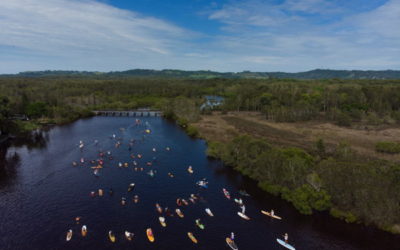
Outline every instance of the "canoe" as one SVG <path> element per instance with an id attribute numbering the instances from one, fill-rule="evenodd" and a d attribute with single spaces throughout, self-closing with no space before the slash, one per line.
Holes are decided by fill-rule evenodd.
<path id="1" fill-rule="evenodd" d="M 128 231 L 125 231 L 125 236 L 127 240 L 131 241 L 133 238 L 134 234 Z"/>
<path id="2" fill-rule="evenodd" d="M 72 237 L 73 233 L 71 229 L 67 232 L 66 239 L 66 241 L 70 241 Z"/>
<path id="3" fill-rule="evenodd" d="M 155 239 L 151 228 L 148 228 L 146 231 L 147 236 L 149 241 L 152 242 L 154 242 Z"/>
<path id="4" fill-rule="evenodd" d="M 157 202 L 156 207 L 157 211 L 160 213 L 164 212 L 163 211 L 159 204 Z"/>
<path id="5" fill-rule="evenodd" d="M 201 224 L 200 219 L 198 219 L 195 221 L 197 226 L 201 229 L 204 230 L 205 227 L 204 224 Z"/>
<path id="6" fill-rule="evenodd" d="M 237 212 L 238 215 L 242 218 L 246 220 L 250 220 L 250 218 L 246 215 L 240 212 Z"/>
<path id="7" fill-rule="evenodd" d="M 283 218 L 280 217 L 275 215 L 271 215 L 269 212 L 262 210 L 261 211 L 262 213 L 273 218 L 280 220 Z"/>
<path id="8" fill-rule="evenodd" d="M 230 193 L 224 188 L 223 187 L 223 192 L 226 198 L 229 199 L 230 199 Z"/>
<path id="9" fill-rule="evenodd" d="M 189 232 L 187 233 L 189 238 L 195 243 L 197 244 L 199 242 L 197 240 L 191 232 Z"/>
<path id="10" fill-rule="evenodd" d="M 208 208 L 205 209 L 205 210 L 208 215 L 212 217 L 214 216 L 210 209 Z"/>
<path id="11" fill-rule="evenodd" d="M 164 227 L 166 227 L 166 225 L 165 218 L 163 217 L 159 217 L 160 224 Z"/>
<path id="12" fill-rule="evenodd" d="M 110 241 L 114 243 L 116 240 L 115 235 L 111 232 L 113 231 L 109 231 L 108 235 L 110 240 Z"/>
<path id="13" fill-rule="evenodd" d="M 184 215 L 181 211 L 180 209 L 177 209 L 175 210 L 177 214 L 181 219 L 182 217 L 183 219 Z"/>
<path id="14" fill-rule="evenodd" d="M 277 239 L 277 242 L 281 245 L 285 247 L 290 250 L 295 250 L 295 248 L 291 245 L 280 239 Z"/>
<path id="15" fill-rule="evenodd" d="M 87 234 L 87 229 L 86 225 L 83 225 L 81 231 L 82 236 L 85 237 Z"/>
<path id="16" fill-rule="evenodd" d="M 226 238 L 226 242 L 230 248 L 234 250 L 238 250 L 238 248 L 234 241 L 232 240 L 228 237 Z"/>

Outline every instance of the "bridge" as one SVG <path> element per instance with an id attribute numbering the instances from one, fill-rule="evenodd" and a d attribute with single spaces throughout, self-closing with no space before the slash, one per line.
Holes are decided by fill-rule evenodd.
<path id="1" fill-rule="evenodd" d="M 105 110 L 99 110 L 91 111 L 97 116 L 117 116 L 136 117 L 157 117 L 162 116 L 162 111 L 157 110 L 143 109 L 140 109 L 136 110 L 127 110 L 123 111 Z"/>

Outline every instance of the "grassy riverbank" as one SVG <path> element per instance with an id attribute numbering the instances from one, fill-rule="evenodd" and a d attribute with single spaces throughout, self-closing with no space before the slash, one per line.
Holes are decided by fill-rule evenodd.
<path id="1" fill-rule="evenodd" d="M 317 122 L 311 123 L 280 123 L 268 122 L 256 113 L 240 112 L 232 112 L 224 115 L 220 113 L 204 116 L 198 122 L 191 124 L 198 130 L 199 136 L 207 140 L 208 144 L 208 155 L 222 160 L 226 164 L 257 181 L 262 189 L 272 194 L 277 195 L 290 202 L 303 214 L 311 214 L 315 211 L 329 211 L 331 215 L 343 219 L 348 222 L 357 222 L 375 225 L 381 229 L 395 233 L 400 233 L 400 214 L 399 205 L 400 197 L 397 191 L 400 187 L 400 167 L 398 163 L 400 159 L 398 155 L 383 154 L 375 151 L 375 142 L 387 140 L 400 133 L 400 129 L 391 127 L 374 130 L 364 130 L 340 127 L 327 123 Z"/>

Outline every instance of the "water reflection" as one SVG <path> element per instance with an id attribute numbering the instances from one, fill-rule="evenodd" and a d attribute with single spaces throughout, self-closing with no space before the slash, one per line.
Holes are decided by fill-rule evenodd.
<path id="1" fill-rule="evenodd" d="M 49 138 L 47 131 L 40 130 L 36 130 L 26 134 L 24 136 L 20 136 L 6 142 L 0 145 L 0 189 L 13 183 L 17 176 L 18 168 L 20 164 L 21 158 L 19 154 L 13 149 L 24 146 L 29 150 L 40 148 L 46 148 Z"/>

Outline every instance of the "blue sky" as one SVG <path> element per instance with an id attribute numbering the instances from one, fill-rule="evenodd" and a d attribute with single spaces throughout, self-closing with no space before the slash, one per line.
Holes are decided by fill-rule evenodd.
<path id="1" fill-rule="evenodd" d="M 400 69 L 400 0 L 226 0 L 220 1 L 198 0 L 165 0 L 161 1 L 149 0 L 1 0 L 0 7 L 0 73 L 11 73 L 34 70 L 75 70 L 108 71 L 124 70 L 136 68 L 231 71 L 277 71 L 296 72 L 319 68 L 342 69 Z"/>

